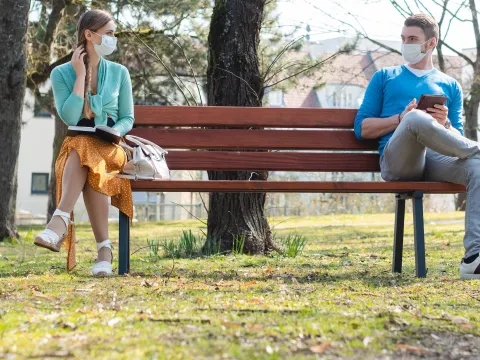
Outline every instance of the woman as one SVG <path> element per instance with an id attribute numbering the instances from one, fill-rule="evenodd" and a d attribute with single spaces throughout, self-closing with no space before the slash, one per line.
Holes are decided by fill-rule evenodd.
<path id="1" fill-rule="evenodd" d="M 81 135 L 73 137 L 66 136 L 55 165 L 57 190 L 57 208 L 45 230 L 35 237 L 34 244 L 58 252 L 63 242 L 68 251 L 67 266 L 68 272 L 75 267 L 75 244 L 73 224 L 73 208 L 81 192 L 83 196 L 96 241 L 98 254 L 97 261 L 92 270 L 93 276 L 108 276 L 112 274 L 113 249 L 108 234 L 108 196 L 114 206 L 132 218 L 133 212 L 131 189 L 129 180 L 112 177 L 106 174 L 121 171 L 126 162 L 126 155 L 120 146 L 92 136 Z M 56 108 L 61 119 L 68 125 L 89 126 L 106 125 L 116 129 L 122 137 L 132 128 L 134 120 L 131 82 L 129 72 L 124 66 L 102 58 L 116 50 L 115 23 L 110 13 L 99 10 L 90 10 L 81 17 L 77 26 L 77 48 L 73 53 L 71 61 L 55 68 L 51 74 L 51 80 Z"/>

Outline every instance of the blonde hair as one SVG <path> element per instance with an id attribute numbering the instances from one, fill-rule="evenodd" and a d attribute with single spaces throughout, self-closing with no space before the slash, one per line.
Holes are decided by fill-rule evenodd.
<path id="1" fill-rule="evenodd" d="M 85 30 L 97 31 L 109 22 L 113 20 L 113 16 L 106 11 L 96 9 L 92 9 L 84 13 L 79 20 L 77 27 L 77 47 L 83 45 L 86 51 L 87 39 L 86 41 Z M 87 53 L 84 58 L 86 70 L 85 82 L 84 105 L 83 112 L 85 117 L 90 119 L 94 117 L 95 114 L 91 110 L 88 93 L 91 89 L 90 87 L 91 83 L 91 69 L 89 65 L 90 60 Z"/>

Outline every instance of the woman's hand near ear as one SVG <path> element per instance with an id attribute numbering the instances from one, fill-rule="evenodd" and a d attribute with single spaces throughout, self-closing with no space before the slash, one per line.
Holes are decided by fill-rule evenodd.
<path id="1" fill-rule="evenodd" d="M 86 75 L 86 69 L 84 61 L 84 57 L 86 56 L 86 51 L 83 46 L 79 46 L 74 52 L 72 56 L 71 61 L 73 67 L 76 73 L 77 78 L 82 77 L 84 78 Z"/>
<path id="2" fill-rule="evenodd" d="M 74 52 L 71 59 L 71 63 L 73 67 L 76 74 L 76 79 L 73 90 L 73 93 L 77 95 L 83 99 L 85 95 L 84 93 L 85 89 L 85 85 L 86 69 L 84 61 L 84 57 L 86 56 L 86 51 L 83 46 L 79 46 Z"/>

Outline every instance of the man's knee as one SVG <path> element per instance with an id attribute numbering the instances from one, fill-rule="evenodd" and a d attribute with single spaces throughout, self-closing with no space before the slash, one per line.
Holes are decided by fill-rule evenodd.
<path id="1" fill-rule="evenodd" d="M 434 119 L 428 114 L 422 111 L 418 110 L 412 110 L 404 116 L 402 120 L 402 124 L 410 129 L 415 130 L 423 130 L 431 128 L 433 124 Z"/>

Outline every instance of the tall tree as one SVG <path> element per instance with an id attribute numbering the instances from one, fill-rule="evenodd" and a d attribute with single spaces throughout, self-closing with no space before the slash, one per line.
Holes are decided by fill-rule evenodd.
<path id="1" fill-rule="evenodd" d="M 26 68 L 26 42 L 30 4 L 30 0 L 0 0 L 0 50 L 0 90 L 0 169 L 0 192 L 3 196 L 0 205 L 0 240 L 9 237 L 18 237 L 15 225 L 15 219 L 17 184 L 17 167 L 20 142 L 21 120 L 25 90 Z"/>
<path id="2" fill-rule="evenodd" d="M 263 88 L 262 77 L 260 73 L 257 51 L 260 39 L 260 32 L 266 0 L 216 0 L 212 16 L 208 41 L 209 51 L 207 76 L 208 98 L 208 106 L 229 106 L 262 107 Z M 207 237 L 221 242 L 221 251 L 231 250 L 234 237 L 240 235 L 245 236 L 245 252 L 252 254 L 264 254 L 273 248 L 272 235 L 264 211 L 266 193 L 213 193 L 210 195 Z M 229 171 L 209 171 L 209 180 L 266 180 L 269 172 Z"/>

